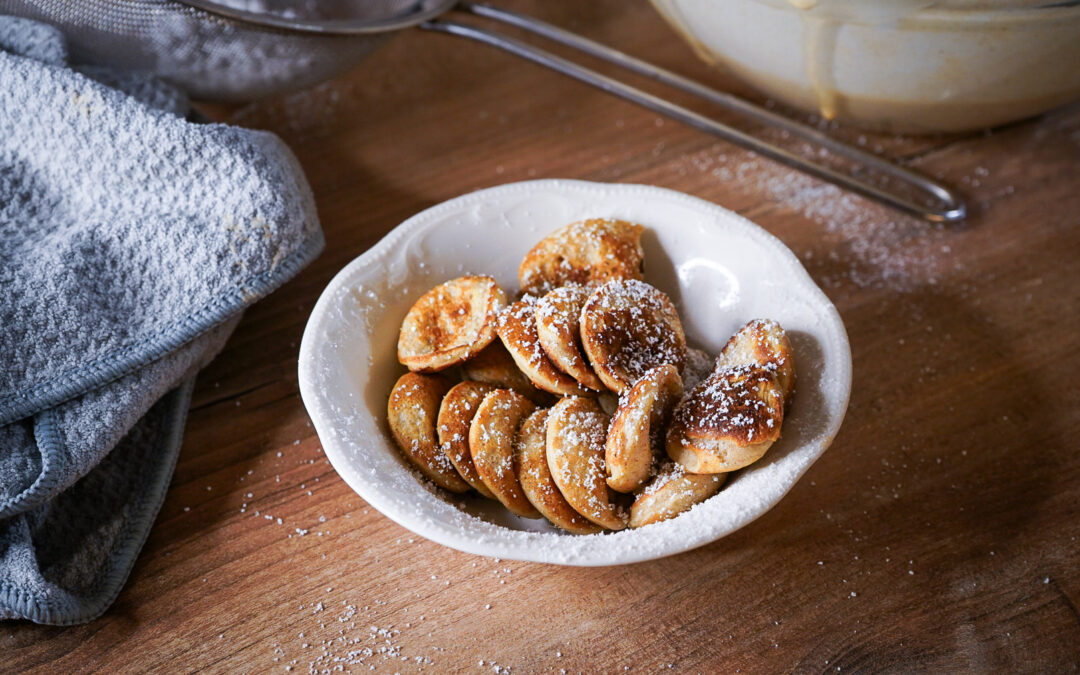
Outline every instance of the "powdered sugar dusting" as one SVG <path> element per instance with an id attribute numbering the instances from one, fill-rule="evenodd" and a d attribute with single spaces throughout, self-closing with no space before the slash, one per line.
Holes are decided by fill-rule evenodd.
<path id="1" fill-rule="evenodd" d="M 585 349 L 598 373 L 613 390 L 620 391 L 631 385 L 652 368 L 670 363 L 680 370 L 685 360 L 686 342 L 679 317 L 669 298 L 662 292 L 645 282 L 634 280 L 622 280 L 607 283 L 597 289 L 586 303 L 582 311 L 582 338 Z"/>
<path id="2" fill-rule="evenodd" d="M 560 369 L 576 379 L 582 386 L 598 391 L 604 389 L 603 384 L 593 371 L 583 354 L 579 319 L 581 311 L 591 292 L 590 287 L 576 284 L 571 284 L 553 290 L 538 300 L 536 311 L 536 323 L 540 344 L 550 360 Z"/>
<path id="3" fill-rule="evenodd" d="M 823 274 L 823 282 L 833 287 L 852 282 L 857 286 L 904 291 L 925 285 L 934 285 L 947 269 L 949 249 L 945 241 L 946 232 L 943 226 L 908 216 L 831 184 L 744 151 L 732 151 L 722 145 L 716 145 L 680 161 L 678 169 L 682 174 L 694 170 L 709 174 L 725 182 L 725 186 L 746 194 L 760 196 L 781 208 L 795 211 L 823 229 L 828 236 L 823 242 L 828 248 L 827 261 L 830 265 L 843 265 L 841 271 Z M 804 252 L 802 258 L 812 266 L 815 252 Z"/>
<path id="4" fill-rule="evenodd" d="M 519 269 L 519 277 L 522 288 L 532 292 L 543 293 L 569 283 L 605 282 L 612 279 L 641 277 L 643 252 L 639 240 L 642 230 L 641 226 L 622 221 L 602 218 L 591 218 L 583 221 L 572 223 L 553 232 L 536 244 L 526 255 Z"/>
<path id="5" fill-rule="evenodd" d="M 621 529 L 626 518 L 616 510 L 610 500 L 606 477 L 605 451 L 604 447 L 610 420 L 594 401 L 577 398 L 565 398 L 551 410 L 547 429 L 549 466 L 553 480 L 568 502 L 576 511 L 595 523 L 611 529 Z"/>
<path id="6" fill-rule="evenodd" d="M 535 296 L 526 294 L 521 299 L 505 308 L 498 316 L 497 325 L 497 334 L 517 365 L 533 384 L 548 392 L 567 395 L 584 393 L 575 380 L 555 367 L 542 348 L 538 336 L 535 317 L 537 300 Z"/>
<path id="7" fill-rule="evenodd" d="M 492 493 L 509 509 L 520 515 L 532 515 L 531 506 L 524 497 L 514 464 L 514 446 L 522 420 L 534 410 L 534 405 L 523 396 L 513 391 L 500 389 L 488 393 L 481 403 L 470 428 L 469 445 L 475 468 Z"/>
<path id="8" fill-rule="evenodd" d="M 674 414 L 673 424 L 687 436 L 726 437 L 749 443 L 778 438 L 780 431 L 783 401 L 774 372 L 753 363 L 723 368 L 693 389 L 678 406 Z"/>
<path id="9" fill-rule="evenodd" d="M 630 525 L 635 528 L 650 525 L 676 517 L 715 495 L 721 488 L 726 478 L 726 474 L 711 475 L 707 474 L 690 474 L 678 463 L 670 462 L 663 466 L 655 477 L 638 495 L 632 507 Z"/>

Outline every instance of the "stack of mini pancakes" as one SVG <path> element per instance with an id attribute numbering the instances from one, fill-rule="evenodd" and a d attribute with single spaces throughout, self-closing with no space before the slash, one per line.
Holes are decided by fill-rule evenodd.
<path id="1" fill-rule="evenodd" d="M 399 333 L 398 358 L 409 370 L 394 386 L 388 404 L 389 428 L 406 458 L 432 483 L 455 494 L 472 490 L 500 502 L 518 516 L 547 519 L 567 532 L 585 534 L 643 526 L 676 516 L 719 492 L 727 475 L 759 459 L 777 439 L 796 382 L 791 345 L 776 321 L 754 319 L 732 336 L 715 361 L 699 350 L 688 348 L 678 312 L 666 294 L 642 281 L 644 254 L 640 241 L 644 227 L 619 220 L 593 219 L 566 225 L 539 242 L 523 259 L 518 274 L 521 291 L 513 302 L 491 276 L 469 275 L 448 281 L 423 294 L 407 313 Z"/>

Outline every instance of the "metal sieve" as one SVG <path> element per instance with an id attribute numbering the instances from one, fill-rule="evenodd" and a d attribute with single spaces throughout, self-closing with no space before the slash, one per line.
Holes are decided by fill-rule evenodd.
<path id="1" fill-rule="evenodd" d="M 128 69 L 150 71 L 184 89 L 195 99 L 226 101 L 248 100 L 287 90 L 303 88 L 332 77 L 353 66 L 389 37 L 389 33 L 358 37 L 309 34 L 234 20 L 171 0 L 0 0 L 0 13 L 36 19 L 59 27 L 66 36 L 73 61 Z M 356 7 L 371 3 L 355 2 Z"/>
<path id="2" fill-rule="evenodd" d="M 394 31 L 410 27 L 468 38 L 497 47 L 808 173 L 933 222 L 957 222 L 966 216 L 966 206 L 954 191 L 918 173 L 841 142 L 812 127 L 536 19 L 487 5 L 443 0 L 184 0 L 0 0 L 0 12 L 37 19 L 57 26 L 66 34 L 73 58 L 77 61 L 151 71 L 187 90 L 195 99 L 242 100 L 304 87 L 329 78 L 355 65 Z M 450 10 L 516 27 L 696 96 L 757 123 L 780 129 L 812 146 L 801 153 L 767 141 L 524 42 L 475 25 L 440 18 Z"/>

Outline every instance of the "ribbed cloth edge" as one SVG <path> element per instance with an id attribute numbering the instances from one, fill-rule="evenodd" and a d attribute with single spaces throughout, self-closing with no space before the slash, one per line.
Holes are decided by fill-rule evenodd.
<path id="1" fill-rule="evenodd" d="M 39 624 L 62 626 L 88 622 L 104 613 L 113 603 L 121 591 L 147 538 L 164 500 L 179 454 L 187 414 L 195 381 L 194 376 L 165 396 L 174 398 L 166 427 L 162 435 L 161 456 L 147 480 L 148 486 L 140 498 L 133 517 L 124 523 L 123 530 L 109 554 L 106 572 L 87 593 L 88 603 L 82 605 L 69 595 L 65 595 L 63 602 L 46 601 L 8 583 L 0 584 L 0 607 Z"/>

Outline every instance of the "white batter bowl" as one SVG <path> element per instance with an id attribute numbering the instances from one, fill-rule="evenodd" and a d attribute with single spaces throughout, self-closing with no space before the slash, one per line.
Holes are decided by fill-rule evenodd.
<path id="1" fill-rule="evenodd" d="M 780 101 L 825 117 L 888 130 L 915 132 L 959 131 L 990 127 L 1035 115 L 1080 97 L 1080 7 L 1074 2 L 995 0 L 652 0 L 653 4 L 705 61 L 721 66 Z"/>

